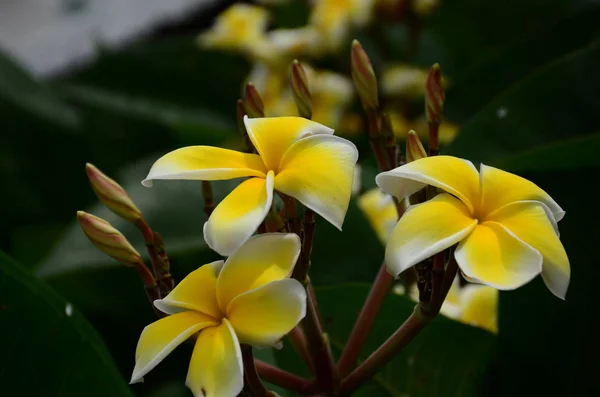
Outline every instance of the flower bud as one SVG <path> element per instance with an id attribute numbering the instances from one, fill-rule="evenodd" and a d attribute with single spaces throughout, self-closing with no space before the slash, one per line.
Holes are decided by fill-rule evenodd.
<path id="1" fill-rule="evenodd" d="M 92 243 L 101 251 L 122 263 L 131 266 L 138 266 L 141 262 L 141 258 L 139 253 L 135 249 L 121 233 L 106 221 L 100 218 L 83 211 L 77 211 L 77 217 L 83 231 Z"/>
<path id="2" fill-rule="evenodd" d="M 258 118 L 265 117 L 264 109 L 264 105 L 260 95 L 253 83 L 249 82 L 245 87 L 244 100 L 244 104 L 246 112 L 249 118 Z"/>
<path id="3" fill-rule="evenodd" d="M 135 222 L 141 219 L 141 212 L 132 201 L 126 191 L 116 182 L 107 176 L 92 164 L 86 163 L 86 173 L 89 179 L 91 185 L 97 197 L 107 207 L 118 215 L 132 222 Z"/>
<path id="4" fill-rule="evenodd" d="M 312 97 L 308 82 L 308 78 L 304 69 L 300 63 L 296 60 L 294 60 L 291 69 L 291 80 L 290 78 L 292 93 L 297 107 L 298 113 L 301 117 L 309 119 L 312 117 Z"/>
<path id="5" fill-rule="evenodd" d="M 435 63 L 429 71 L 425 85 L 425 112 L 428 123 L 434 123 L 439 124 L 441 121 L 443 108 L 445 99 L 445 95 L 443 86 L 441 69 L 439 64 Z"/>
<path id="6" fill-rule="evenodd" d="M 418 135 L 413 129 L 408 132 L 406 143 L 406 158 L 407 162 L 411 162 L 422 158 L 427 157 L 427 153 L 424 148 Z"/>
<path id="7" fill-rule="evenodd" d="M 351 72 L 354 83 L 365 110 L 373 110 L 377 109 L 379 105 L 378 98 L 377 80 L 371 63 L 368 56 L 361 45 L 357 40 L 354 40 L 352 44 L 351 55 Z"/>

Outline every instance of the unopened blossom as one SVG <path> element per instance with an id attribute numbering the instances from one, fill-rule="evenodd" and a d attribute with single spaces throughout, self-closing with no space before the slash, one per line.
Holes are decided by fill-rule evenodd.
<path id="1" fill-rule="evenodd" d="M 267 10 L 259 6 L 241 3 L 235 3 L 217 17 L 213 26 L 207 31 L 198 36 L 198 41 L 203 47 L 221 49 L 243 51 L 251 54 L 255 51 L 259 53 L 266 44 L 266 30 L 269 19 L 269 15 Z"/>
<path id="2" fill-rule="evenodd" d="M 570 264 L 566 253 L 559 239 L 557 223 L 563 218 L 564 212 L 550 196 L 535 184 L 519 176 L 482 164 L 479 171 L 467 160 L 449 156 L 433 156 L 414 161 L 390 171 L 378 174 L 375 180 L 381 189 L 399 198 L 405 198 L 429 184 L 445 192 L 424 203 L 410 207 L 401 218 L 391 234 L 386 250 L 386 264 L 389 272 L 394 276 L 435 254 L 458 243 L 453 255 L 466 279 L 504 290 L 520 287 L 541 273 L 543 280 L 552 293 L 564 300 L 570 279 Z"/>
<path id="3" fill-rule="evenodd" d="M 300 239 L 294 234 L 263 234 L 250 239 L 225 261 L 218 261 L 202 266 L 183 279 L 166 298 L 154 301 L 154 305 L 168 316 L 149 325 L 142 331 L 136 350 L 136 362 L 130 383 L 139 382 L 181 343 L 195 335 L 195 345 L 190 362 L 186 383 L 196 397 L 235 397 L 242 391 L 244 380 L 240 344 L 246 344 L 258 347 L 281 347 L 281 338 L 294 328 L 305 315 L 306 307 L 306 291 L 299 281 L 288 278 L 300 253 Z"/>
<path id="4" fill-rule="evenodd" d="M 244 122 L 248 135 L 258 154 L 245 153 L 209 146 L 193 146 L 181 148 L 165 155 L 155 162 L 143 184 L 150 187 L 154 179 L 221 180 L 248 177 L 217 205 L 204 227 L 204 237 L 209 246 L 222 255 L 230 254 L 252 235 L 265 218 L 271 207 L 275 191 L 291 196 L 320 215 L 340 230 L 350 201 L 354 170 L 358 155 L 356 147 L 349 141 L 333 135 L 334 130 L 313 121 L 297 117 L 253 118 L 244 117 Z"/>

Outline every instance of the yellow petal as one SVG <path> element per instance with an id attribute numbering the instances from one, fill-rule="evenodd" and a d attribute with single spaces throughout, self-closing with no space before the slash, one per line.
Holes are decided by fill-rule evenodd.
<path id="1" fill-rule="evenodd" d="M 250 154 L 219 148 L 207 146 L 191 146 L 178 149 L 163 156 L 154 163 L 146 179 L 141 183 L 145 186 L 152 186 L 152 180 L 161 179 L 204 180 L 223 180 L 249 176 L 265 177 L 267 172 L 259 156 L 255 154 Z"/>
<path id="2" fill-rule="evenodd" d="M 238 296 L 231 301 L 227 308 L 227 317 L 235 331 L 241 343 L 245 343 L 258 347 L 272 346 L 277 347 L 281 346 L 280 340 L 297 325 L 306 314 L 306 292 L 301 283 L 293 279 L 286 279 L 272 282 Z"/>
<path id="3" fill-rule="evenodd" d="M 327 127 L 313 121 L 298 117 L 287 117 L 255 118 L 251 119 L 246 116 L 244 120 L 247 131 L 250 138 L 265 164 L 268 169 L 278 172 L 280 162 L 284 154 L 293 143 L 306 136 L 317 134 L 325 134 L 329 135 L 333 134 L 333 130 Z"/>
<path id="4" fill-rule="evenodd" d="M 398 218 L 397 210 L 392 198 L 389 194 L 383 192 L 378 188 L 373 188 L 359 197 L 357 203 L 359 207 L 365 215 L 371 226 L 376 232 L 380 240 L 384 245 L 387 241 L 389 236 L 396 225 Z"/>
<path id="5" fill-rule="evenodd" d="M 486 286 L 469 284 L 462 288 L 461 297 L 461 313 L 458 319 L 463 323 L 482 328 L 494 333 L 498 333 L 498 305 L 499 291 L 493 288 Z"/>
<path id="6" fill-rule="evenodd" d="M 238 49 L 244 49 L 252 44 L 263 36 L 268 23 L 269 14 L 265 8 L 253 5 L 237 3 L 231 6 L 216 18 L 215 23 L 211 29 L 201 34 L 198 38 L 198 42 L 203 46 L 211 48 Z"/>
<path id="7" fill-rule="evenodd" d="M 466 206 L 457 199 L 448 194 L 444 193 L 438 195 L 428 202 L 410 207 L 400 219 L 392 233 L 387 244 L 385 258 L 388 272 L 396 277 L 405 270 L 464 239 L 476 227 L 477 221 L 471 217 Z"/>
<path id="8" fill-rule="evenodd" d="M 357 149 L 351 142 L 339 137 L 327 135 L 319 135 L 305 138 L 297 142 L 287 151 L 282 159 L 280 170 L 275 179 L 275 189 L 295 198 L 303 204 L 316 212 L 340 230 L 351 198 L 354 170 L 358 155 Z"/>
<path id="9" fill-rule="evenodd" d="M 490 166 L 486 166 L 482 164 L 481 167 L 482 201 L 482 218 L 494 211 L 499 209 L 505 205 L 518 201 L 532 200 L 541 202 L 548 206 L 553 214 L 556 221 L 560 221 L 564 216 L 565 213 L 559 205 L 544 191 L 532 182 L 519 176 L 507 172 Z"/>
<path id="10" fill-rule="evenodd" d="M 211 317 L 201 313 L 191 311 L 187 311 L 182 313 L 172 315 L 159 320 L 145 327 L 140 337 L 136 350 L 136 362 L 130 383 L 136 383 L 142 380 L 143 376 L 153 369 L 157 365 L 170 353 L 179 345 L 192 335 L 202 329 L 209 326 L 216 324 L 216 321 Z"/>
<path id="11" fill-rule="evenodd" d="M 168 314 L 174 314 L 186 310 L 192 310 L 200 312 L 219 319 L 221 315 L 216 296 L 216 283 L 218 273 L 224 261 L 216 261 L 205 265 L 187 275 L 166 297 L 155 301 L 154 304 L 158 309 Z"/>
<path id="12" fill-rule="evenodd" d="M 230 397 L 237 396 L 243 388 L 243 372 L 241 352 L 238 340 L 229 322 L 225 318 L 220 325 L 204 329 L 198 336 L 192 356 L 187 376 L 186 383 L 196 397 Z"/>
<path id="13" fill-rule="evenodd" d="M 480 185 L 479 174 L 471 162 L 459 158 L 448 156 L 434 156 L 420 159 L 409 163 L 392 170 L 378 174 L 376 178 L 377 185 L 386 192 L 400 199 L 411 195 L 427 185 L 435 186 L 457 197 L 466 204 L 471 212 L 479 205 L 480 193 Z"/>
<path id="14" fill-rule="evenodd" d="M 500 223 L 523 241 L 539 251 L 543 258 L 542 277 L 550 291 L 560 298 L 564 299 L 568 288 L 570 277 L 570 266 L 568 257 L 556 231 L 556 226 L 548 208 L 540 202 L 524 201 L 510 204 L 493 213 L 487 219 Z"/>
<path id="15" fill-rule="evenodd" d="M 266 179 L 258 178 L 252 178 L 243 182 L 219 203 L 204 226 L 204 238 L 208 245 L 218 253 L 225 256 L 231 254 L 253 234 L 264 219 L 271 206 L 273 198 L 273 172 L 269 171 Z"/>
<path id="16" fill-rule="evenodd" d="M 287 277 L 292 271 L 300 252 L 301 245 L 299 237 L 294 234 L 271 233 L 254 236 L 250 239 L 228 258 L 220 273 L 217 283 L 217 294 L 219 305 L 224 313 L 232 299 L 239 295 L 273 281 L 280 280 Z"/>
<path id="17" fill-rule="evenodd" d="M 468 237 L 460 242 L 455 252 L 455 257 L 462 272 L 471 280 L 503 290 L 515 289 L 527 283 L 542 271 L 542 257 L 538 251 L 520 240 L 500 224 L 495 222 L 486 222 L 478 225 Z"/>

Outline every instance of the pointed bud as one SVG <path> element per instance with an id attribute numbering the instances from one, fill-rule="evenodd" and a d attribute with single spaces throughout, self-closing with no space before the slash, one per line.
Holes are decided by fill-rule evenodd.
<path id="1" fill-rule="evenodd" d="M 355 39 L 352 44 L 351 55 L 351 72 L 354 83 L 365 110 L 373 110 L 377 109 L 379 105 L 378 98 L 377 80 L 370 60 L 360 43 Z"/>
<path id="2" fill-rule="evenodd" d="M 106 221 L 100 218 L 83 211 L 77 211 L 77 217 L 83 231 L 92 243 L 101 251 L 122 263 L 131 266 L 137 266 L 141 264 L 141 256 L 121 233 Z"/>
<path id="3" fill-rule="evenodd" d="M 246 112 L 249 118 L 256 118 L 265 117 L 264 109 L 264 105 L 260 95 L 253 83 L 249 82 L 245 87 L 244 100 L 244 104 Z"/>
<path id="4" fill-rule="evenodd" d="M 141 212 L 132 201 L 126 191 L 116 182 L 107 176 L 92 164 L 86 163 L 86 173 L 89 179 L 91 185 L 97 197 L 107 207 L 118 215 L 132 222 L 135 222 L 141 219 Z"/>
<path id="5" fill-rule="evenodd" d="M 425 111 L 428 123 L 434 123 L 439 124 L 441 121 L 445 97 L 442 79 L 442 75 L 440 65 L 436 63 L 432 67 L 429 72 L 425 85 Z"/>
<path id="6" fill-rule="evenodd" d="M 296 60 L 294 60 L 291 69 L 291 87 L 294 99 L 299 115 L 307 119 L 312 119 L 312 97 L 308 82 L 308 78 L 304 69 L 300 63 Z"/>
<path id="7" fill-rule="evenodd" d="M 422 158 L 427 157 L 427 152 L 426 152 L 418 135 L 414 130 L 410 130 L 407 135 L 406 148 L 406 158 L 407 162 L 411 162 Z"/>

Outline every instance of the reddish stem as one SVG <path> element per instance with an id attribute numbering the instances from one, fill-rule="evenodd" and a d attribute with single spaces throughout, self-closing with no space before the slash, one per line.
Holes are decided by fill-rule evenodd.
<path id="1" fill-rule="evenodd" d="M 262 361 L 255 359 L 254 361 L 256 369 L 260 377 L 265 381 L 286 389 L 303 395 L 308 395 L 314 392 L 313 384 L 308 380 L 271 365 Z"/>

